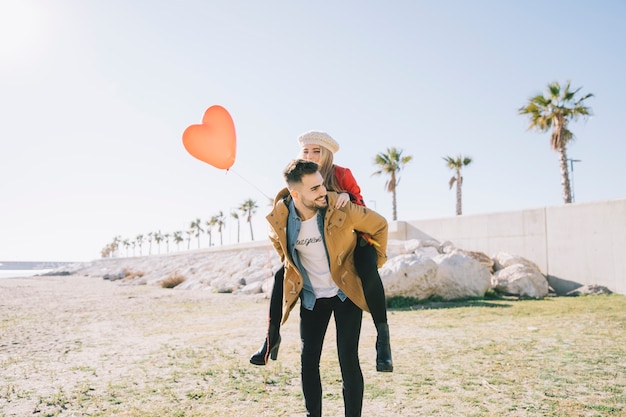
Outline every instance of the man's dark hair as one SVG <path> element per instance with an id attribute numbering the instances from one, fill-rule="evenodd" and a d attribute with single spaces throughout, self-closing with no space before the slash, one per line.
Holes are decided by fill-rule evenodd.
<path id="1" fill-rule="evenodd" d="M 318 164 L 314 162 L 301 159 L 295 159 L 289 163 L 283 172 L 284 178 L 287 184 L 290 188 L 294 185 L 302 182 L 302 178 L 304 175 L 313 174 L 318 171 Z"/>

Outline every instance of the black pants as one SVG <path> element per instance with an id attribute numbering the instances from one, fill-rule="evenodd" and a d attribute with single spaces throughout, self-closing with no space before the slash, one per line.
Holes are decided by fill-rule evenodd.
<path id="1" fill-rule="evenodd" d="M 361 245 L 362 239 L 358 241 L 354 253 L 354 258 L 356 270 L 361 280 L 366 301 L 373 319 L 375 325 L 382 323 L 387 323 L 386 299 L 383 285 L 378 271 L 377 262 L 377 253 L 375 248 L 368 244 Z"/>
<path id="2" fill-rule="evenodd" d="M 324 339 L 331 315 L 334 313 L 338 356 L 342 377 L 342 390 L 346 417 L 360 417 L 362 409 L 364 385 L 362 372 L 359 361 L 358 350 L 362 319 L 362 310 L 358 307 L 348 298 L 342 302 L 336 295 L 335 297 L 317 299 L 313 310 L 308 310 L 300 306 L 300 333 L 302 345 L 301 360 L 301 378 L 307 416 L 322 417 L 322 390 L 320 374 L 320 360 Z"/>
<path id="3" fill-rule="evenodd" d="M 386 299 L 383 285 L 377 267 L 377 256 L 376 249 L 368 244 L 361 247 L 360 238 L 354 253 L 355 266 L 358 274 L 361 279 L 364 291 L 365 298 L 375 325 L 382 323 L 387 323 Z M 284 273 L 284 265 L 276 272 L 275 277 L 274 284 L 270 300 L 270 323 L 279 328 L 282 317 L 282 305 Z"/>
<path id="4" fill-rule="evenodd" d="M 282 312 L 283 288 L 285 268 L 284 264 L 276 273 L 274 277 L 274 283 L 271 295 L 269 312 L 270 318 L 270 325 L 274 325 L 279 329 L 282 318 Z"/>

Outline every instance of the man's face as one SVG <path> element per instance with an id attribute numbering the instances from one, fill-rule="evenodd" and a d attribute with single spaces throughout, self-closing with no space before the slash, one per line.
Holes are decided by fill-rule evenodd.
<path id="1" fill-rule="evenodd" d="M 296 190 L 296 194 L 294 197 L 306 209 L 313 211 L 327 207 L 327 203 L 326 199 L 327 191 L 323 183 L 323 179 L 319 171 L 313 174 L 306 175 L 302 177 L 302 183 L 297 185 Z"/>

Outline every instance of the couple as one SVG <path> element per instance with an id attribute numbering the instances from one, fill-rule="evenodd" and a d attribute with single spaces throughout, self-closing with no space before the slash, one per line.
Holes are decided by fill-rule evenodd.
<path id="1" fill-rule="evenodd" d="M 389 372 L 393 370 L 385 305 L 384 291 L 377 269 L 386 261 L 387 221 L 379 214 L 364 207 L 360 191 L 348 169 L 340 169 L 339 173 L 348 174 L 356 188 L 351 194 L 337 184 L 337 166 L 332 165 L 332 154 L 338 150 L 338 145 L 330 136 L 322 132 L 309 132 L 299 138 L 302 158 L 292 161 L 283 172 L 287 187 L 276 196 L 273 210 L 267 217 L 270 227 L 270 238 L 284 266 L 277 272 L 270 307 L 270 323 L 265 344 L 249 359 L 253 364 L 264 365 L 268 356 L 275 360 L 280 342 L 279 328 L 281 315 L 284 323 L 299 298 L 300 302 L 301 372 L 302 386 L 308 416 L 321 416 L 322 404 L 322 391 L 319 367 L 324 337 L 332 314 L 334 313 L 337 335 L 337 346 L 343 384 L 342 386 L 346 416 L 361 416 L 364 384 L 358 356 L 358 350 L 363 310 L 371 311 L 378 332 L 376 365 L 378 371 Z M 323 177 L 324 162 L 320 159 L 330 160 L 332 178 Z"/>

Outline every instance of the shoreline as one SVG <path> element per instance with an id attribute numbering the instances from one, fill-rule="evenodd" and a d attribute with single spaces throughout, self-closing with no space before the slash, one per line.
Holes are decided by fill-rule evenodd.
<path id="1" fill-rule="evenodd" d="M 0 269 L 0 279 L 23 278 L 32 278 L 37 276 L 41 276 L 53 270 L 54 269 L 39 269 L 35 270 L 25 269 L 16 269 L 8 270 L 10 269 L 4 270 Z"/>

